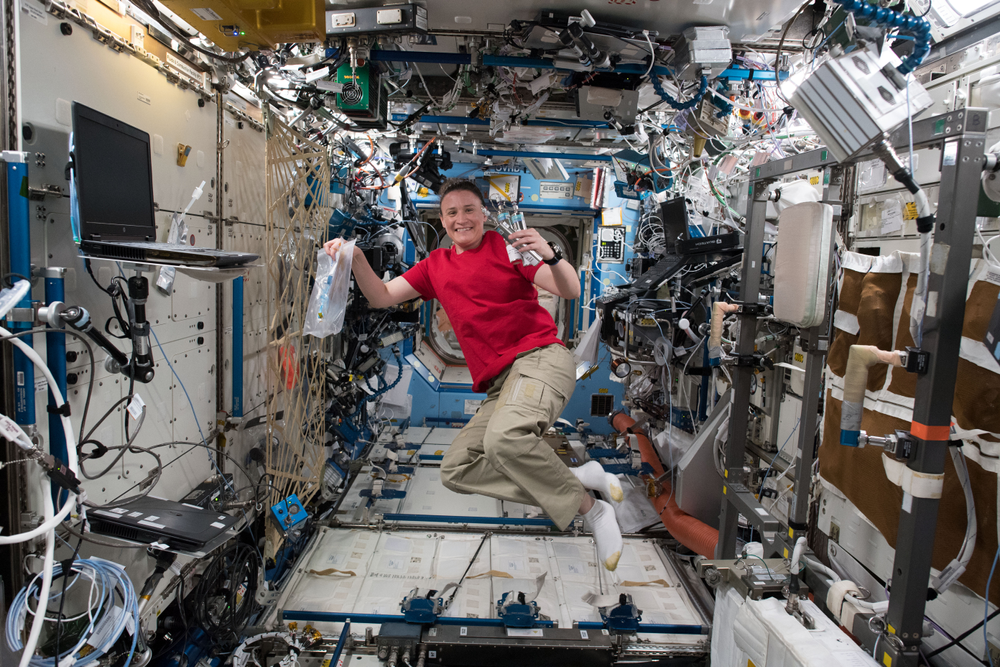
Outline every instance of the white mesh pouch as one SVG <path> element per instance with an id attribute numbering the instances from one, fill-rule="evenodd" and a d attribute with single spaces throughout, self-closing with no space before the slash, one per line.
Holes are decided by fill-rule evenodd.
<path id="1" fill-rule="evenodd" d="M 782 211 L 779 218 L 777 244 L 775 252 L 774 316 L 778 319 L 800 327 L 810 327 L 822 324 L 828 295 L 833 210 L 830 205 L 808 202 L 794 205 Z"/>

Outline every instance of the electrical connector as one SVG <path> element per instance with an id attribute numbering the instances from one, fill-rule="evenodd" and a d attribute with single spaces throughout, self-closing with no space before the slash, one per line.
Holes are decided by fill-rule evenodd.
<path id="1" fill-rule="evenodd" d="M 40 460 L 40 462 L 53 482 L 59 486 L 75 494 L 80 492 L 80 481 L 70 469 L 59 459 L 51 455 L 45 455 Z"/>

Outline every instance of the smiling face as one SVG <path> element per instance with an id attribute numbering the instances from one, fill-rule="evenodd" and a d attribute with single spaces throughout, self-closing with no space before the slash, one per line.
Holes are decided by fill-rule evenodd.
<path id="1" fill-rule="evenodd" d="M 441 202 L 442 224 L 458 253 L 478 247 L 482 240 L 484 232 L 484 225 L 487 218 L 481 201 L 475 194 L 466 190 L 454 190 L 446 194 Z"/>

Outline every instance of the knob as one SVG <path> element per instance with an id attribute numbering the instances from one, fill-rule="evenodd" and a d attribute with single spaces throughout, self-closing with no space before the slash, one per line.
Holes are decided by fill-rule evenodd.
<path id="1" fill-rule="evenodd" d="M 196 328 L 199 330 L 203 330 L 204 328 L 204 322 L 199 321 L 198 323 L 197 321 Z"/>
<path id="2" fill-rule="evenodd" d="M 78 352 L 74 351 L 67 351 L 66 358 L 67 362 L 72 363 L 77 361 L 78 357 Z"/>
<path id="3" fill-rule="evenodd" d="M 66 379 L 67 385 L 73 385 L 77 383 L 78 379 L 78 374 L 70 372 L 72 373 L 67 373 Z"/>

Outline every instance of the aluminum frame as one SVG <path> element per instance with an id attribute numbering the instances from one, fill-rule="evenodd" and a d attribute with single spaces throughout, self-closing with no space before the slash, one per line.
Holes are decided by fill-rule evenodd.
<path id="1" fill-rule="evenodd" d="M 937 297 L 937 312 L 925 317 L 923 347 L 930 355 L 930 371 L 918 378 L 912 423 L 940 431 L 950 424 L 975 223 L 980 175 L 984 165 L 988 109 L 966 108 L 913 122 L 913 150 L 940 145 L 942 157 L 940 189 L 934 245 L 948 250 L 944 272 L 930 274 L 928 290 Z M 825 349 L 818 327 L 804 332 L 807 360 L 793 517 L 787 531 L 763 508 L 743 482 L 752 369 L 737 366 L 733 375 L 734 403 L 726 452 L 726 475 L 716 559 L 735 557 L 739 513 L 763 533 L 771 549 L 787 554 L 805 528 L 817 406 Z M 893 569 L 893 590 L 886 618 L 888 632 L 879 643 L 877 661 L 904 667 L 916 667 L 929 581 L 939 499 L 913 498 L 908 510 L 901 511 Z M 836 164 L 829 150 L 821 149 L 756 167 L 750 182 L 751 207 L 748 213 L 745 254 L 740 295 L 742 304 L 757 304 L 760 288 L 760 262 L 768 185 L 777 177 L 806 170 L 831 167 Z M 919 473 L 943 474 L 948 441 L 918 439 L 908 467 Z M 737 353 L 752 354 L 755 331 L 755 314 L 742 313 Z M 867 615 L 857 617 L 853 632 L 871 645 L 877 638 L 867 627 Z M 890 136 L 891 145 L 907 149 L 911 137 L 905 125 Z M 828 194 L 838 190 L 849 196 L 850 188 L 828 188 Z M 871 158 L 869 150 L 857 157 L 857 161 Z"/>

